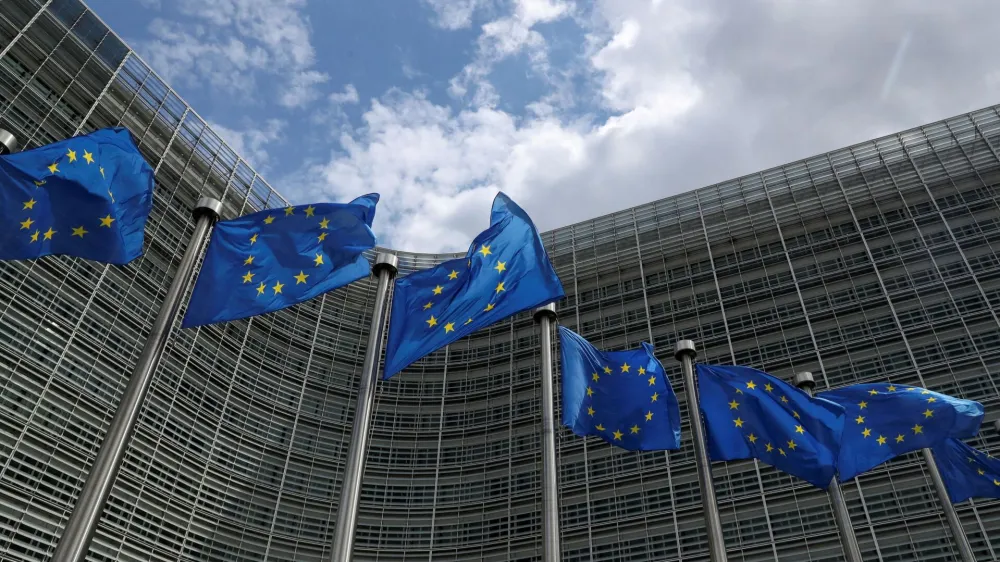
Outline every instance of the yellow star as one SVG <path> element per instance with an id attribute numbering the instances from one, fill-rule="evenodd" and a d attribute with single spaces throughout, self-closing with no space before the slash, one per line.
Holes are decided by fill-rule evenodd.
<path id="1" fill-rule="evenodd" d="M 496 288 L 496 293 L 498 293 L 505 290 L 504 283 L 505 282 L 499 282 Z"/>
<path id="2" fill-rule="evenodd" d="M 871 434 L 871 430 L 867 428 L 865 428 L 862 433 L 865 438 L 869 437 Z"/>
<path id="3" fill-rule="evenodd" d="M 275 295 L 281 293 L 284 286 L 279 280 L 272 289 L 273 289 Z"/>
<path id="4" fill-rule="evenodd" d="M 623 435 L 624 434 L 617 430 L 613 433 L 613 435 L 615 440 L 621 440 L 621 439 Z"/>
<path id="5" fill-rule="evenodd" d="M 896 391 L 896 387 L 894 385 L 890 385 L 888 388 L 889 391 L 892 392 Z"/>
<path id="6" fill-rule="evenodd" d="M 305 209 L 305 213 L 307 217 L 311 217 L 314 216 L 314 207 L 310 205 Z"/>
<path id="7" fill-rule="evenodd" d="M 290 206 L 285 208 L 285 215 L 288 216 L 292 215 L 294 211 L 294 208 Z"/>
<path id="8" fill-rule="evenodd" d="M 773 386 L 768 383 L 765 384 L 765 389 L 767 392 L 771 392 L 773 390 Z"/>
<path id="9" fill-rule="evenodd" d="M 751 390 L 754 390 L 756 387 L 755 383 L 753 381 L 749 381 L 747 384 L 747 388 Z"/>
<path id="10" fill-rule="evenodd" d="M 454 331 L 454 324 L 450 322 L 444 326 L 444 328 L 446 333 L 448 333 Z"/>
<path id="11" fill-rule="evenodd" d="M 629 366 L 626 361 L 621 367 L 621 371 L 624 373 L 625 372 L 629 372 L 630 366 Z"/>
<path id="12" fill-rule="evenodd" d="M 652 402 L 656 402 L 658 399 L 658 393 L 654 393 L 651 398 L 651 400 Z"/>
<path id="13" fill-rule="evenodd" d="M 632 426 L 631 431 L 632 434 L 638 434 L 640 429 L 637 425 L 633 425 L 635 426 Z"/>
<path id="14" fill-rule="evenodd" d="M 794 418 L 795 417 L 796 419 L 800 419 L 800 417 L 796 410 L 795 412 L 793 409 L 792 413 Z"/>
<path id="15" fill-rule="evenodd" d="M 877 441 L 878 442 L 880 446 L 885 444 L 887 440 L 886 439 L 886 438 L 881 435 L 878 436 Z"/>
<path id="16" fill-rule="evenodd" d="M 644 375 L 646 372 L 645 368 L 641 366 L 640 366 L 638 370 L 638 374 L 640 375 Z"/>
<path id="17" fill-rule="evenodd" d="M 47 183 L 47 182 L 43 180 L 44 181 L 34 181 L 35 186 L 36 184 L 36 189 L 41 186 Z"/>
<path id="18" fill-rule="evenodd" d="M 434 295 L 439 295 L 442 293 L 443 287 L 439 285 L 438 285 L 432 291 Z"/>
<path id="19" fill-rule="evenodd" d="M 464 324 L 467 325 L 473 322 L 472 318 L 468 318 Z"/>
<path id="20" fill-rule="evenodd" d="M 488 312 L 492 310 L 495 306 L 491 303 L 488 303 L 488 304 L 484 310 L 484 311 Z"/>
<path id="21" fill-rule="evenodd" d="M 86 233 L 88 233 L 89 232 L 85 230 L 83 226 L 79 227 L 74 228 L 73 227 L 71 236 L 78 236 L 82 238 L 83 238 Z"/>
<path id="22" fill-rule="evenodd" d="M 773 446 L 769 443 L 767 443 L 766 446 L 766 452 L 771 452 L 774 450 Z"/>
<path id="23" fill-rule="evenodd" d="M 753 444 L 755 444 L 755 443 L 758 438 L 752 433 L 748 436 L 749 441 Z"/>
<path id="24" fill-rule="evenodd" d="M 249 255 L 244 262 L 244 265 L 250 265 L 252 264 L 254 260 L 254 256 L 253 255 Z"/>
<path id="25" fill-rule="evenodd" d="M 781 456 L 787 456 L 783 449 L 780 449 L 779 447 L 778 452 L 779 452 Z"/>
<path id="26" fill-rule="evenodd" d="M 324 263 L 322 254 L 318 253 L 316 255 L 315 253 L 314 264 L 317 266 L 323 265 L 323 263 Z"/>
<path id="27" fill-rule="evenodd" d="M 497 273 L 502 273 L 506 268 L 506 264 L 507 263 L 498 261 L 497 266 L 496 264 L 495 269 L 499 272 Z"/>
<path id="28" fill-rule="evenodd" d="M 612 372 L 612 371 L 609 366 L 605 366 L 604 369 L 604 373 L 607 374 L 611 374 Z"/>
<path id="29" fill-rule="evenodd" d="M 54 174 L 58 172 L 58 163 L 54 163 L 47 167 L 49 168 L 50 173 Z"/>
<path id="30" fill-rule="evenodd" d="M 859 403 L 859 408 L 863 410 L 864 409 L 867 407 L 867 402 L 865 401 L 863 401 Z"/>
<path id="31" fill-rule="evenodd" d="M 245 284 L 252 281 L 254 275 L 253 273 L 248 271 L 243 277 L 243 283 Z"/>
<path id="32" fill-rule="evenodd" d="M 329 219 L 325 218 L 324 219 L 320 221 L 319 225 L 321 229 L 328 229 L 329 221 Z"/>
<path id="33" fill-rule="evenodd" d="M 904 437 L 902 434 L 898 434 L 896 438 L 896 442 L 899 443 L 903 442 L 904 441 Z"/>
<path id="34" fill-rule="evenodd" d="M 930 391 L 925 389 L 924 388 L 921 392 L 921 394 L 927 395 L 925 394 L 930 394 Z"/>
<path id="35" fill-rule="evenodd" d="M 318 242 L 321 242 L 325 240 L 327 236 L 327 233 L 323 232 L 318 237 Z"/>
<path id="36" fill-rule="evenodd" d="M 294 277 L 296 280 L 296 284 L 301 284 L 306 282 L 306 279 L 310 276 L 307 274 L 303 274 L 305 273 L 301 270 L 300 269 L 300 273 Z"/>
<path id="37" fill-rule="evenodd" d="M 112 224 L 115 220 L 109 213 L 106 217 L 98 219 L 102 222 L 100 226 L 105 227 L 111 228 Z"/>
<path id="38" fill-rule="evenodd" d="M 261 282 L 259 286 L 257 288 L 257 292 L 258 296 L 263 294 L 265 290 L 266 287 L 264 282 Z"/>
<path id="39" fill-rule="evenodd" d="M 1000 480 L 994 479 L 993 482 L 995 486 L 1000 486 Z"/>
<path id="40" fill-rule="evenodd" d="M 925 418 L 928 418 L 933 417 L 933 411 L 929 410 L 931 409 L 926 409 L 924 413 Z"/>
<path id="41" fill-rule="evenodd" d="M 734 420 L 734 423 L 736 427 L 742 427 L 744 423 L 742 419 L 740 418 L 738 418 Z"/>
<path id="42" fill-rule="evenodd" d="M 804 432 L 804 428 L 800 425 L 796 425 L 795 431 L 800 434 L 803 434 Z"/>
<path id="43" fill-rule="evenodd" d="M 920 434 L 922 433 L 923 429 L 922 425 L 916 424 L 915 425 L 912 429 L 915 435 Z"/>
<path id="44" fill-rule="evenodd" d="M 656 377 L 655 376 L 651 376 L 648 380 L 649 386 L 653 386 L 654 385 L 656 381 Z"/>
<path id="45" fill-rule="evenodd" d="M 69 162 L 74 162 L 78 159 L 77 158 L 76 152 L 70 149 L 67 154 L 68 158 L 69 158 Z"/>
<path id="46" fill-rule="evenodd" d="M 593 392 L 592 388 L 588 386 L 587 389 L 587 396 L 589 397 L 593 396 Z"/>
<path id="47" fill-rule="evenodd" d="M 102 178 L 106 179 L 104 167 L 100 167 L 99 170 L 102 176 Z"/>
<path id="48" fill-rule="evenodd" d="M 865 421 L 864 418 L 864 417 L 859 415 L 855 420 L 857 424 L 861 424 Z"/>
<path id="49" fill-rule="evenodd" d="M 23 203 L 23 206 L 22 210 L 33 210 L 33 206 L 37 203 L 36 202 L 33 198 L 28 201 Z"/>
<path id="50" fill-rule="evenodd" d="M 731 410 L 732 409 L 738 409 L 739 404 L 734 398 L 734 400 L 728 403 Z"/>
<path id="51" fill-rule="evenodd" d="M 791 441 L 788 441 L 788 447 L 792 450 L 794 451 L 795 450 L 797 446 L 795 442 L 793 440 L 789 440 Z"/>
<path id="52" fill-rule="evenodd" d="M 597 373 L 593 373 L 592 376 L 592 380 L 596 382 L 599 382 L 600 377 L 599 376 Z"/>
<path id="53" fill-rule="evenodd" d="M 457 278 L 458 276 L 458 272 L 454 270 L 450 272 L 448 276 L 449 280 L 453 280 Z"/>
<path id="54" fill-rule="evenodd" d="M 29 217 L 24 221 L 20 223 L 21 227 L 20 229 L 29 229 L 31 226 L 35 221 Z"/>
<path id="55" fill-rule="evenodd" d="M 588 407 L 588 409 L 587 410 L 589 415 L 592 416 L 595 414 L 595 411 L 593 407 Z"/>
<path id="56" fill-rule="evenodd" d="M 878 393 L 878 391 L 874 389 L 871 389 L 869 392 L 870 395 L 877 395 Z"/>
<path id="57" fill-rule="evenodd" d="M 483 245 L 478 253 L 481 253 L 484 257 L 492 253 L 489 246 L 487 245 Z"/>
<path id="58" fill-rule="evenodd" d="M 433 304 L 432 302 L 427 302 L 423 307 L 424 310 L 430 309 L 431 308 Z"/>
<path id="59" fill-rule="evenodd" d="M 249 239 L 252 246 L 257 240 L 258 239 L 258 235 L 256 233 Z"/>
<path id="60" fill-rule="evenodd" d="M 735 391 L 736 393 L 742 395 L 743 393 L 743 391 L 742 390 L 737 388 Z"/>
<path id="61" fill-rule="evenodd" d="M 789 401 L 786 396 L 782 396 L 780 400 L 781 400 L 782 403 L 788 403 Z"/>
<path id="62" fill-rule="evenodd" d="M 264 223 L 269 225 L 275 221 L 273 220 L 275 220 L 273 216 L 269 215 L 264 219 Z"/>
<path id="63" fill-rule="evenodd" d="M 93 163 L 94 161 L 92 153 L 89 152 L 85 150 L 83 156 L 83 157 L 88 164 L 88 165 Z"/>
<path id="64" fill-rule="evenodd" d="M 597 430 L 602 431 L 606 430 L 602 424 L 599 424 L 595 426 Z"/>
<path id="65" fill-rule="evenodd" d="M 53 235 L 58 231 L 54 231 L 51 227 L 44 233 L 43 234 L 44 240 L 51 240 Z"/>
<path id="66" fill-rule="evenodd" d="M 649 410 L 645 416 L 645 420 L 647 421 L 651 421 L 653 417 L 653 413 L 650 411 Z"/>
<path id="67" fill-rule="evenodd" d="M 40 233 L 36 228 L 36 230 L 31 236 L 31 243 L 36 242 L 38 241 L 39 233 Z"/>
<path id="68" fill-rule="evenodd" d="M 927 400 L 928 403 L 932 403 L 936 402 L 936 398 L 934 397 L 929 397 Z"/>
<path id="69" fill-rule="evenodd" d="M 425 321 L 427 322 L 429 327 L 433 327 L 437 325 L 438 323 L 437 319 L 432 315 L 429 320 Z"/>
<path id="70" fill-rule="evenodd" d="M 979 468 L 978 470 L 977 468 L 977 473 L 980 475 L 985 475 L 985 473 L 983 469 Z"/>

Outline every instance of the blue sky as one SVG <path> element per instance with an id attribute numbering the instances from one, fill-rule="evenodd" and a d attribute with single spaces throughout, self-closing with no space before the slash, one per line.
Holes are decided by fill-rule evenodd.
<path id="1" fill-rule="evenodd" d="M 492 197 L 501 189 L 525 207 L 544 231 L 1000 101 L 1000 66 L 990 50 L 1000 5 L 980 2 L 914 3 L 903 0 L 824 2 L 697 0 L 213 0 L 89 0 L 89 4 L 272 185 L 295 202 L 343 201 L 373 190 L 382 195 L 375 227 L 381 243 L 411 251 L 461 251 L 486 224 Z"/>

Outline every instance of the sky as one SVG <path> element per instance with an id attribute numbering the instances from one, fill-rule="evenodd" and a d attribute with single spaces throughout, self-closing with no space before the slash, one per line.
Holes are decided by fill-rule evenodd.
<path id="1" fill-rule="evenodd" d="M 1000 102 L 1000 57 L 996 56 L 996 22 L 1000 20 L 1000 1 L 977 0 L 541 0 L 88 0 L 88 4 L 253 167 L 294 204 L 350 200 L 369 191 L 382 194 L 374 226 L 380 245 L 417 252 L 461 252 L 488 223 L 491 200 L 501 189 L 526 209 L 542 232 Z"/>

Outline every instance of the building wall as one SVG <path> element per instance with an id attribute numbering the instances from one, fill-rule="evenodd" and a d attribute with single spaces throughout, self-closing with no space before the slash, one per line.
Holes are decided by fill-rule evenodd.
<path id="1" fill-rule="evenodd" d="M 875 381 L 919 384 L 984 403 L 991 421 L 998 406 L 996 375 L 1000 370 L 1000 112 L 994 107 L 549 232 L 542 235 L 568 295 L 559 305 L 560 322 L 610 350 L 654 341 L 684 406 L 672 345 L 680 337 L 697 341 L 701 361 L 749 364 L 787 378 L 801 369 L 816 373 L 821 387 Z M 189 211 L 201 194 L 224 200 L 224 218 L 288 204 L 114 34 L 78 0 L 3 0 L 0 7 L 0 122 L 29 148 L 109 125 L 130 128 L 158 178 L 144 256 L 125 268 L 60 257 L 0 264 L 0 552 L 5 560 L 48 560 L 193 229 Z M 329 552 L 375 285 L 362 281 L 283 312 L 194 330 L 174 330 L 92 550 L 91 560 L 325 560 Z M 355 548 L 358 561 L 541 560 L 540 440 L 537 327 L 522 313 L 433 354 L 389 382 L 379 382 Z M 685 447 L 669 454 L 627 452 L 558 432 L 564 561 L 707 561 L 707 546 L 685 411 Z M 730 561 L 833 561 L 843 559 L 826 494 L 761 464 L 737 462 L 714 466 Z M 843 486 L 866 561 L 952 560 L 956 555 L 921 461 L 911 453 Z M 957 506 L 978 558 L 993 559 L 1000 553 L 1000 502 L 978 501 Z M 432 265 L 447 256 L 400 254 L 403 273 Z M 995 449 L 1000 441 L 988 427 L 977 446 Z"/>

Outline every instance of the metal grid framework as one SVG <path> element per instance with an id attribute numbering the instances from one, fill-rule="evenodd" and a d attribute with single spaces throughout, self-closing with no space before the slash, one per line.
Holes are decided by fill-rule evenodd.
<path id="1" fill-rule="evenodd" d="M 546 233 L 542 235 L 569 295 L 559 305 L 560 321 L 606 348 L 621 349 L 649 339 L 666 351 L 680 337 L 697 341 L 703 361 L 751 364 L 786 378 L 803 369 L 816 373 L 821 386 L 885 380 L 918 384 L 985 403 L 990 421 L 999 403 L 995 379 L 1000 367 L 1000 196 L 1000 113 L 993 107 Z M 0 13 L 0 123 L 30 148 L 111 124 L 128 126 L 156 171 L 157 186 L 144 257 L 124 268 L 59 257 L 0 264 L 0 550 L 5 560 L 48 560 L 193 228 L 189 212 L 200 194 L 222 199 L 225 218 L 286 203 L 99 19 L 77 0 L 3 0 Z M 90 560 L 325 560 L 329 547 L 375 284 L 365 280 L 281 313 L 194 330 L 175 329 L 93 547 Z M 380 382 L 354 552 L 358 561 L 541 560 L 541 521 L 538 335 L 528 314 L 521 314 L 435 353 L 386 384 Z M 707 561 L 707 548 L 690 442 L 673 454 L 626 452 L 561 431 L 558 435 L 564 561 Z M 715 478 L 730 561 L 834 561 L 843 559 L 826 494 L 761 464 L 715 464 Z M 843 487 L 866 561 L 946 561 L 956 556 L 922 464 L 916 454 L 901 457 Z M 1000 502 L 978 501 L 957 506 L 978 559 L 994 559 L 1000 551 Z M 446 256 L 401 254 L 401 273 L 429 266 Z M 678 394 L 679 368 L 662 353 Z M 988 432 L 977 445 L 995 451 L 999 440 Z"/>

